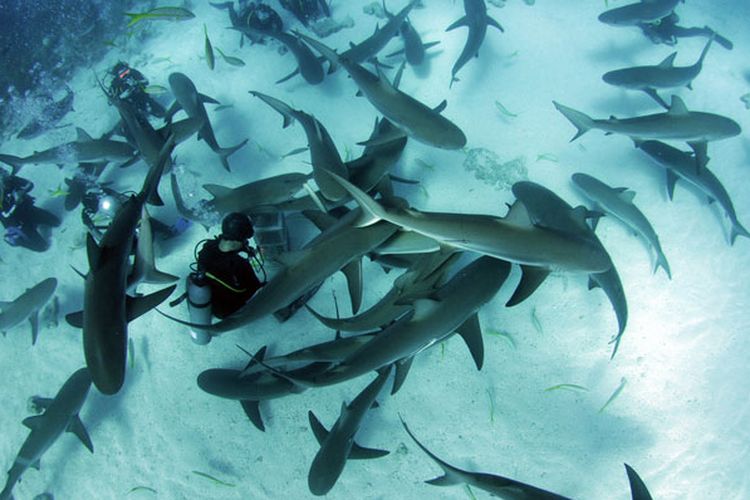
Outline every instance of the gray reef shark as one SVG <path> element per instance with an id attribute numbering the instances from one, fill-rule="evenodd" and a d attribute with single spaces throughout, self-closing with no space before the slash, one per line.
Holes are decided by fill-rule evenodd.
<path id="1" fill-rule="evenodd" d="M 236 312 L 211 325 L 198 325 L 166 315 L 177 322 L 209 332 L 213 336 L 244 326 L 285 307 L 315 287 L 334 273 L 344 268 L 388 239 L 399 229 L 395 226 L 385 222 L 363 228 L 357 228 L 349 224 L 345 227 L 338 228 L 329 235 L 319 238 L 317 242 L 301 250 L 284 254 L 278 258 L 286 265 L 244 305 Z"/>
<path id="2" fill-rule="evenodd" d="M 627 89 L 643 91 L 668 110 L 670 106 L 658 95 L 657 90 L 681 87 L 687 87 L 692 89 L 692 82 L 701 71 L 704 59 L 713 41 L 713 37 L 708 41 L 696 63 L 685 67 L 674 67 L 675 52 L 670 55 L 657 65 L 647 66 L 638 66 L 611 71 L 604 74 L 602 78 L 606 83 Z"/>
<path id="3" fill-rule="evenodd" d="M 22 445 L 14 462 L 8 473 L 8 479 L 4 488 L 0 494 L 0 500 L 12 500 L 12 490 L 22 474 L 30 467 L 39 468 L 41 457 L 65 431 L 75 434 L 88 449 L 93 453 L 93 444 L 78 415 L 87 397 L 91 384 L 91 378 L 86 368 L 82 368 L 73 373 L 64 384 L 53 399 L 47 399 L 37 398 L 37 403 L 47 408 L 42 415 L 28 417 L 22 423 L 32 431 Z"/>
<path id="4" fill-rule="evenodd" d="M 355 443 L 354 439 L 367 412 L 372 406 L 383 387 L 392 370 L 390 366 L 385 369 L 348 405 L 343 403 L 339 417 L 328 432 L 312 411 L 307 412 L 312 430 L 319 443 L 320 447 L 313 460 L 308 473 L 308 485 L 311 492 L 317 496 L 324 495 L 330 491 L 342 473 L 348 459 L 365 459 L 381 457 L 387 455 L 389 451 L 365 448 Z"/>
<path id="5" fill-rule="evenodd" d="M 449 486 L 459 484 L 464 484 L 484 490 L 497 497 L 512 500 L 566 500 L 566 497 L 505 477 L 493 474 L 468 471 L 460 469 L 442 460 L 423 445 L 410 430 L 402 418 L 401 420 L 403 427 L 419 448 L 423 451 L 442 469 L 445 474 L 425 482 L 435 486 Z"/>
<path id="6" fill-rule="evenodd" d="M 25 164 L 63 164 L 84 162 L 107 161 L 122 162 L 132 159 L 137 153 L 134 147 L 125 142 L 106 139 L 94 139 L 81 128 L 77 128 L 77 140 L 50 148 L 25 157 L 19 157 L 11 155 L 0 154 L 0 162 L 6 163 L 12 166 L 14 174 Z"/>
<path id="7" fill-rule="evenodd" d="M 170 159 L 170 154 L 174 146 L 174 140 L 170 137 L 162 150 L 159 162 L 150 168 L 139 193 L 130 197 L 120 208 L 98 244 L 89 233 L 87 243 L 87 253 L 90 269 L 85 277 L 84 294 L 84 307 L 82 312 L 69 314 L 66 318 L 71 325 L 83 328 L 83 345 L 86 362 L 94 384 L 101 393 L 110 395 L 118 392 L 124 383 L 127 352 L 127 323 L 155 307 L 168 297 L 177 285 L 171 286 L 151 294 L 134 298 L 126 295 L 127 279 L 130 270 L 129 260 L 136 228 L 141 217 L 143 206 L 156 190 L 162 174 Z"/>
<path id="8" fill-rule="evenodd" d="M 680 178 L 692 184 L 708 197 L 709 201 L 716 201 L 723 210 L 731 223 L 730 242 L 733 244 L 737 236 L 750 237 L 750 233 L 745 229 L 739 221 L 732 202 L 725 188 L 716 176 L 706 168 L 696 171 L 694 157 L 688 153 L 658 141 L 644 141 L 637 146 L 647 154 L 657 163 L 665 168 L 667 184 L 667 189 L 670 200 L 673 198 L 676 181 Z"/>
<path id="9" fill-rule="evenodd" d="M 325 173 L 331 172 L 344 177 L 348 177 L 348 172 L 329 133 L 325 128 L 315 117 L 300 110 L 295 110 L 279 100 L 259 92 L 249 91 L 251 95 L 259 98 L 283 116 L 283 128 L 288 127 L 294 119 L 301 124 L 307 137 L 313 171 L 313 176 L 324 197 L 328 200 L 337 201 L 346 196 L 346 191 Z"/>
<path id="10" fill-rule="evenodd" d="M 589 199 L 594 203 L 596 209 L 612 215 L 623 222 L 634 231 L 642 236 L 655 251 L 657 255 L 654 272 L 661 266 L 671 280 L 671 272 L 666 258 L 662 250 L 657 234 L 645 216 L 633 203 L 634 192 L 623 188 L 613 188 L 599 180 L 589 175 L 581 173 L 575 173 L 572 177 L 573 184 Z"/>
<path id="11" fill-rule="evenodd" d="M 598 20 L 604 23 L 615 26 L 633 26 L 644 23 L 654 23 L 671 14 L 680 2 L 684 2 L 684 0 L 641 0 L 641 1 L 608 10 L 599 15 Z"/>
<path id="12" fill-rule="evenodd" d="M 484 40 L 488 26 L 492 26 L 504 32 L 502 26 L 495 20 L 487 15 L 487 9 L 484 0 L 464 0 L 464 7 L 466 15 L 449 26 L 445 31 L 449 31 L 462 26 L 468 27 L 469 31 L 466 43 L 458 59 L 452 68 L 451 85 L 457 80 L 456 75 L 463 66 L 474 57 L 478 57 L 479 50 Z"/>
<path id="13" fill-rule="evenodd" d="M 204 140 L 215 153 L 219 155 L 222 164 L 226 170 L 230 170 L 227 158 L 241 148 L 247 143 L 247 139 L 236 145 L 228 148 L 223 148 L 218 145 L 215 135 L 204 106 L 205 102 L 218 103 L 215 100 L 198 92 L 193 82 L 184 74 L 176 72 L 169 75 L 169 83 L 176 100 L 167 112 L 165 120 L 169 120 L 181 107 L 189 117 L 197 119 L 203 124 L 198 133 L 198 138 Z"/>
<path id="14" fill-rule="evenodd" d="M 260 30 L 247 26 L 239 26 L 232 28 L 244 33 L 257 35 L 268 36 L 275 39 L 287 47 L 289 51 L 295 58 L 298 65 L 297 69 L 288 75 L 276 81 L 276 84 L 283 83 L 299 73 L 305 80 L 308 84 L 315 85 L 321 83 L 324 78 L 324 70 L 320 60 L 315 55 L 306 44 L 301 41 L 295 36 L 288 33 L 271 30 Z"/>
<path id="15" fill-rule="evenodd" d="M 574 208 L 550 190 L 538 184 L 527 181 L 514 183 L 512 190 L 517 199 L 525 205 L 534 224 L 551 229 L 580 235 L 595 242 L 605 253 L 606 251 L 586 221 L 590 214 L 583 206 Z M 614 310 L 618 323 L 618 332 L 611 342 L 615 344 L 611 357 L 616 354 L 627 323 L 628 309 L 623 287 L 616 269 L 613 264 L 607 271 L 600 273 L 590 273 L 589 278 L 589 290 L 599 286 L 606 294 Z M 528 297 L 543 281 L 550 274 L 545 269 L 522 266 L 522 278 L 513 295 L 506 305 L 510 306 L 517 305 Z"/>
<path id="16" fill-rule="evenodd" d="M 463 338 L 467 345 L 477 368 L 482 369 L 484 350 L 478 316 L 478 310 L 493 298 L 505 282 L 512 266 L 505 261 L 483 256 L 466 266 L 428 298 L 413 301 L 413 311 L 378 333 L 373 339 L 321 374 L 295 382 L 317 386 L 330 385 L 354 378 L 398 361 L 409 361 L 416 354 L 441 341 L 456 332 Z M 397 381 L 405 376 L 397 374 Z"/>
<path id="17" fill-rule="evenodd" d="M 361 92 L 381 114 L 407 135 L 423 143 L 439 148 L 451 150 L 463 148 L 466 143 L 466 137 L 459 127 L 438 112 L 398 89 L 382 74 L 376 75 L 349 58 L 338 54 L 319 41 L 298 33 L 299 36 L 333 63 L 341 65 L 350 75 Z"/>
<path id="18" fill-rule="evenodd" d="M 32 337 L 32 345 L 34 345 L 38 337 L 39 327 L 39 322 L 38 318 L 39 312 L 51 298 L 55 291 L 57 286 L 57 279 L 53 278 L 47 278 L 26 291 L 12 301 L 0 301 L 0 331 L 5 335 L 7 330 L 15 326 L 28 319 L 31 325 Z"/>
<path id="19" fill-rule="evenodd" d="M 667 140 L 684 140 L 695 150 L 698 169 L 702 168 L 707 162 L 707 142 L 733 137 L 742 133 L 739 124 L 729 118 L 711 113 L 691 111 L 688 110 L 681 98 L 673 94 L 670 108 L 667 112 L 622 119 L 612 117 L 608 119 L 593 119 L 583 113 L 553 101 L 556 108 L 578 129 L 571 142 L 591 129 L 598 129 L 608 133 L 615 133 L 630 137 L 637 143 L 646 139 Z"/>
<path id="20" fill-rule="evenodd" d="M 373 221 L 384 219 L 409 231 L 414 231 L 434 239 L 444 244 L 517 263 L 557 270 L 584 272 L 605 272 L 611 263 L 606 253 L 585 239 L 534 226 L 529 219 L 524 207 L 516 203 L 505 218 L 488 215 L 429 212 L 424 212 L 402 207 L 385 207 L 344 179 L 337 178 Z"/>

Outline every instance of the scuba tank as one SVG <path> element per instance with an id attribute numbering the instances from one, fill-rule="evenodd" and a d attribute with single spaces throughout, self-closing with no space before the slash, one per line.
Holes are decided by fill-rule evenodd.
<path id="1" fill-rule="evenodd" d="M 205 278 L 201 273 L 195 272 L 191 272 L 186 279 L 186 290 L 189 315 L 191 323 L 210 325 L 212 320 L 211 305 L 211 289 Z M 207 332 L 198 328 L 193 327 L 190 331 L 191 337 L 196 344 L 205 345 L 209 343 L 211 339 L 211 335 Z"/>

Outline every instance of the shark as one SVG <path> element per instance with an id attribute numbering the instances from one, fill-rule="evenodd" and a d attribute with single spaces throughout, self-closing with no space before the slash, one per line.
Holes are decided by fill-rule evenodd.
<path id="1" fill-rule="evenodd" d="M 283 116 L 283 128 L 288 127 L 294 119 L 301 124 L 307 137 L 313 171 L 313 177 L 326 200 L 337 201 L 346 196 L 346 191 L 328 176 L 325 172 L 332 172 L 341 176 L 348 177 L 348 171 L 342 160 L 330 135 L 323 125 L 315 117 L 300 110 L 294 110 L 282 101 L 256 91 L 249 91 L 251 95 L 259 98 Z"/>
<path id="2" fill-rule="evenodd" d="M 269 30 L 260 30 L 247 26 L 239 26 L 232 28 L 244 33 L 268 36 L 275 39 L 287 47 L 296 60 L 298 67 L 290 74 L 276 81 L 276 84 L 282 83 L 288 80 L 297 74 L 300 74 L 308 84 L 316 85 L 322 82 L 324 78 L 324 71 L 322 63 L 306 44 L 301 41 L 294 35 L 284 32 Z"/>
<path id="3" fill-rule="evenodd" d="M 654 272 L 661 267 L 671 280 L 671 271 L 665 255 L 662 250 L 657 234 L 643 213 L 634 205 L 633 200 L 635 193 L 625 188 L 613 188 L 592 176 L 582 173 L 575 173 L 572 177 L 573 184 L 589 199 L 594 203 L 596 209 L 612 215 L 623 222 L 637 234 L 641 235 L 655 251 L 656 257 Z"/>
<path id="4" fill-rule="evenodd" d="M 403 427 L 417 446 L 435 462 L 444 471 L 443 475 L 425 482 L 435 486 L 449 486 L 459 484 L 464 484 L 478 488 L 488 492 L 494 496 L 507 499 L 520 500 L 532 499 L 537 500 L 566 500 L 567 497 L 515 480 L 495 474 L 467 471 L 454 466 L 441 459 L 420 442 L 408 427 L 404 420 L 400 416 Z"/>
<path id="5" fill-rule="evenodd" d="M 22 423 L 31 430 L 27 438 L 22 445 L 14 462 L 8 473 L 8 478 L 5 487 L 0 493 L 0 500 L 11 500 L 13 488 L 23 473 L 30 467 L 39 468 L 41 457 L 57 440 L 66 431 L 75 434 L 88 450 L 93 453 L 94 449 L 90 438 L 79 417 L 79 413 L 87 397 L 91 384 L 91 378 L 86 368 L 81 368 L 72 374 L 63 385 L 53 399 L 38 398 L 36 403 L 46 408 L 42 415 L 28 417 Z"/>
<path id="6" fill-rule="evenodd" d="M 129 258 L 133 245 L 136 227 L 141 218 L 143 206 L 156 190 L 163 171 L 170 162 L 170 154 L 174 146 L 174 138 L 169 138 L 162 149 L 159 162 L 150 168 L 139 193 L 130 197 L 120 208 L 98 244 L 89 233 L 87 241 L 87 253 L 90 270 L 85 277 L 83 311 L 69 314 L 66 319 L 73 326 L 83 328 L 83 343 L 85 359 L 94 384 L 99 391 L 108 395 L 117 394 L 124 382 L 127 352 L 127 323 L 147 312 L 166 299 L 177 286 L 173 285 L 144 296 L 130 297 L 126 292 L 129 269 Z"/>
<path id="7" fill-rule="evenodd" d="M 11 328 L 27 319 L 29 320 L 31 326 L 32 340 L 32 346 L 36 343 L 39 331 L 39 312 L 52 297 L 56 289 L 58 283 L 56 278 L 51 277 L 43 280 L 32 287 L 28 289 L 15 299 L 11 301 L 0 301 L 0 331 L 5 335 L 6 331 Z"/>
<path id="8" fill-rule="evenodd" d="M 702 70 L 703 62 L 714 39 L 712 36 L 708 41 L 698 59 L 693 65 L 681 67 L 674 66 L 674 62 L 677 52 L 673 52 L 657 65 L 647 66 L 639 66 L 615 70 L 605 73 L 602 78 L 604 82 L 623 88 L 643 91 L 668 110 L 669 106 L 658 94 L 657 89 L 665 89 L 681 87 L 687 87 L 692 89 L 692 82 Z"/>
<path id="9" fill-rule="evenodd" d="M 661 19 L 670 15 L 682 0 L 640 0 L 642 1 L 607 10 L 598 16 L 599 21 L 606 24 L 616 26 L 634 26 L 644 23 L 656 23 Z"/>
<path id="10" fill-rule="evenodd" d="M 692 155 L 659 141 L 644 141 L 637 146 L 658 164 L 665 168 L 667 189 L 670 200 L 673 199 L 675 185 L 678 179 L 682 179 L 694 185 L 712 201 L 716 201 L 723 210 L 731 223 L 730 238 L 730 243 L 733 244 L 737 236 L 750 237 L 750 233 L 739 221 L 731 199 L 725 188 L 716 176 L 705 167 L 698 173 L 694 167 L 695 161 Z"/>
<path id="11" fill-rule="evenodd" d="M 167 112 L 164 120 L 169 120 L 181 107 L 189 117 L 197 119 L 203 124 L 198 133 L 198 138 L 204 140 L 215 153 L 219 155 L 222 164 L 226 170 L 230 171 L 228 157 L 244 146 L 249 141 L 246 139 L 233 147 L 223 148 L 218 145 L 215 135 L 204 106 L 204 102 L 219 103 L 213 99 L 198 92 L 193 82 L 183 73 L 176 72 L 169 75 L 169 83 L 176 100 Z"/>
<path id="12" fill-rule="evenodd" d="M 605 253 L 606 251 L 585 219 L 591 215 L 583 206 L 574 208 L 553 192 L 545 187 L 530 181 L 522 181 L 514 184 L 512 190 L 517 199 L 525 205 L 533 222 L 538 225 L 552 229 L 580 235 L 595 242 Z M 613 338 L 614 347 L 611 357 L 616 354 L 627 324 L 628 314 L 627 302 L 622 284 L 614 263 L 606 272 L 589 274 L 589 289 L 600 287 L 607 296 L 614 310 L 618 324 L 618 332 Z M 547 270 L 522 266 L 522 278 L 515 292 L 506 305 L 514 306 L 526 299 L 548 276 Z"/>
<path id="13" fill-rule="evenodd" d="M 410 361 L 413 356 L 457 332 L 466 342 L 475 364 L 480 370 L 483 363 L 484 351 L 478 314 L 478 310 L 493 298 L 505 282 L 512 266 L 507 261 L 481 256 L 457 272 L 451 279 L 428 298 L 413 300 L 413 311 L 378 333 L 372 340 L 321 374 L 296 382 L 316 386 L 325 386 L 348 380 L 399 361 Z M 397 379 L 403 379 L 403 375 L 397 375 Z"/>
<path id="14" fill-rule="evenodd" d="M 395 226 L 385 222 L 359 229 L 350 223 L 334 230 L 322 237 L 317 237 L 317 241 L 303 249 L 278 256 L 284 267 L 272 278 L 242 307 L 234 313 L 211 325 L 196 325 L 162 313 L 169 318 L 187 326 L 196 327 L 215 336 L 245 326 L 286 306 L 315 287 L 334 273 L 344 268 L 388 239 L 399 229 Z M 354 282 L 361 283 L 361 274 L 352 278 Z"/>
<path id="15" fill-rule="evenodd" d="M 381 391 L 392 370 L 391 365 L 380 372 L 376 378 L 348 405 L 343 402 L 339 417 L 329 431 L 326 429 L 312 411 L 308 412 L 309 422 L 315 436 L 321 446 L 311 464 L 308 475 L 308 486 L 312 494 L 319 496 L 327 494 L 333 487 L 343 471 L 348 459 L 378 458 L 387 455 L 388 451 L 361 447 L 354 440 L 356 435 L 362 424 L 363 419 Z"/>
<path id="16" fill-rule="evenodd" d="M 387 55 L 386 57 L 392 57 L 403 53 L 405 58 L 406 62 L 412 66 L 420 66 L 424 60 L 426 50 L 438 44 L 440 42 L 432 42 L 424 43 L 421 37 L 408 18 L 402 24 L 399 31 L 404 47 L 402 49 Z M 393 17 L 386 9 L 385 13 L 390 17 Z"/>
<path id="17" fill-rule="evenodd" d="M 369 218 L 368 222 L 386 220 L 406 230 L 420 233 L 446 245 L 521 264 L 574 272 L 605 272 L 611 264 L 606 253 L 586 239 L 534 226 L 529 219 L 528 214 L 522 204 L 515 204 L 504 218 L 482 214 L 467 214 L 436 212 L 424 212 L 404 207 L 385 207 L 344 179 L 336 178 L 362 208 Z"/>
<path id="18" fill-rule="evenodd" d="M 464 16 L 449 26 L 445 31 L 450 31 L 459 27 L 466 26 L 469 30 L 466 42 L 462 51 L 452 69 L 451 80 L 451 85 L 457 80 L 456 75 L 460 69 L 474 57 L 478 57 L 479 50 L 484 40 L 488 26 L 494 27 L 504 32 L 503 27 L 495 20 L 487 15 L 487 9 L 484 0 L 464 0 L 464 4 L 465 16 Z"/>
<path id="19" fill-rule="evenodd" d="M 466 136 L 460 128 L 437 111 L 431 108 L 409 95 L 399 90 L 380 72 L 376 75 L 348 57 L 338 54 L 319 41 L 298 33 L 300 37 L 334 64 L 339 64 L 347 71 L 361 92 L 380 113 L 408 136 L 420 142 L 438 148 L 450 150 L 460 149 L 466 145 Z M 437 107 L 442 110 L 443 105 Z"/>
<path id="20" fill-rule="evenodd" d="M 58 101 L 54 101 L 49 103 L 42 108 L 37 116 L 36 116 L 28 123 L 24 127 L 17 135 L 16 137 L 20 139 L 31 139 L 37 137 L 48 130 L 52 128 L 68 113 L 73 110 L 73 105 L 75 94 L 71 88 L 66 85 L 66 95 Z"/>
<path id="21" fill-rule="evenodd" d="M 0 154 L 0 162 L 6 163 L 12 166 L 14 175 L 26 164 L 63 164 L 85 162 L 94 162 L 103 160 L 117 162 L 122 162 L 132 159 L 138 153 L 129 143 L 107 139 L 94 139 L 81 128 L 77 128 L 77 140 L 63 144 L 23 157 L 4 154 Z"/>
<path id="22" fill-rule="evenodd" d="M 608 119 L 594 119 L 581 112 L 553 101 L 556 108 L 578 129 L 571 142 L 592 129 L 599 129 L 609 134 L 614 133 L 628 136 L 637 143 L 644 140 L 684 140 L 695 150 L 698 170 L 707 164 L 707 143 L 736 136 L 741 133 L 740 125 L 730 118 L 711 113 L 690 111 L 679 96 L 673 95 L 668 112 L 622 119 L 612 117 Z"/>
<path id="23" fill-rule="evenodd" d="M 427 298 L 445 283 L 446 276 L 462 253 L 449 250 L 442 251 L 424 255 L 410 268 L 394 280 L 392 288 L 378 302 L 368 309 L 354 316 L 346 318 L 335 318 L 325 317 L 308 306 L 308 310 L 324 325 L 335 330 L 349 332 L 365 332 L 387 327 L 401 317 L 413 310 L 413 301 L 418 299 Z"/>

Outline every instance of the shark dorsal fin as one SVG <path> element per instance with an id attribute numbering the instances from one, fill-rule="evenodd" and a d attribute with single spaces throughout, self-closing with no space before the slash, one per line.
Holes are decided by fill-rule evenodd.
<path id="1" fill-rule="evenodd" d="M 244 412 L 248 418 L 255 427 L 261 431 L 265 432 L 265 426 L 262 417 L 260 413 L 259 405 L 259 401 L 247 400 L 242 400 L 240 402 Z"/>
<path id="2" fill-rule="evenodd" d="M 76 127 L 77 138 L 77 142 L 84 142 L 93 141 L 93 138 L 83 129 L 79 127 Z"/>
<path id="3" fill-rule="evenodd" d="M 636 193 L 633 191 L 627 190 L 627 188 L 621 188 L 620 187 L 621 191 L 619 191 L 618 196 L 623 200 L 629 203 L 632 203 Z"/>
<path id="4" fill-rule="evenodd" d="M 672 97 L 671 104 L 670 108 L 668 112 L 669 115 L 678 116 L 683 116 L 688 114 L 689 112 L 683 100 L 679 96 L 673 95 Z"/>
<path id="5" fill-rule="evenodd" d="M 308 251 L 304 250 L 296 250 L 285 252 L 275 257 L 277 261 L 286 267 L 289 267 L 294 265 L 302 259 L 307 252 Z"/>
<path id="6" fill-rule="evenodd" d="M 668 56 L 662 61 L 657 65 L 661 68 L 669 68 L 673 67 L 674 63 L 674 60 L 678 52 L 674 52 Z"/>
<path id="7" fill-rule="evenodd" d="M 413 302 L 414 310 L 414 314 L 411 321 L 418 321 L 431 314 L 440 307 L 440 302 L 436 300 L 430 299 L 418 299 Z"/>
<path id="8" fill-rule="evenodd" d="M 447 106 L 447 100 L 443 100 L 440 104 L 433 109 L 436 113 L 442 113 L 442 112 Z"/>
<path id="9" fill-rule="evenodd" d="M 215 184 L 205 184 L 201 187 L 207 191 L 215 198 L 220 198 L 229 195 L 230 192 L 231 194 L 232 188 Z"/>

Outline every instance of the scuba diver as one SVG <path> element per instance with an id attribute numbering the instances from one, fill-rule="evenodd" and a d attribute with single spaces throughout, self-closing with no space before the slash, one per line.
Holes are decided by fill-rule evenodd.
<path id="1" fill-rule="evenodd" d="M 639 23 L 638 25 L 644 34 L 655 44 L 663 43 L 669 45 L 675 45 L 678 38 L 703 36 L 709 38 L 714 36 L 714 40 L 728 50 L 732 50 L 733 44 L 730 40 L 718 34 L 706 25 L 702 28 L 697 27 L 687 28 L 676 25 L 679 21 L 679 16 L 673 12 L 671 14 L 654 23 Z"/>
<path id="2" fill-rule="evenodd" d="M 199 324 L 211 324 L 211 316 L 223 318 L 237 311 L 265 284 L 267 279 L 262 261 L 248 242 L 254 236 L 254 229 L 249 217 L 243 213 L 234 212 L 226 215 L 222 222 L 221 234 L 213 239 L 202 241 L 203 245 L 196 255 L 196 263 L 191 267 L 195 270 L 187 278 L 187 296 L 191 322 Z M 204 332 L 190 331 L 195 343 L 205 344 L 210 340 L 210 336 Z M 262 282 L 255 274 L 253 262 L 262 270 L 264 277 Z"/>
<path id="3" fill-rule="evenodd" d="M 34 205 L 34 198 L 28 194 L 33 189 L 34 185 L 31 181 L 9 173 L 4 170 L 0 169 L 0 201 L 2 205 L 0 209 L 0 220 L 6 230 L 4 237 L 5 241 L 12 246 L 21 246 L 36 252 L 42 252 L 48 249 L 50 244 L 38 231 L 39 225 L 54 227 L 60 226 L 61 221 L 57 216 L 50 212 Z"/>
<path id="4" fill-rule="evenodd" d="M 330 17 L 330 9 L 326 0 L 280 0 L 281 5 L 286 9 L 292 12 L 303 25 L 307 26 L 310 21 L 316 20 L 323 16 Z"/>
<path id="5" fill-rule="evenodd" d="M 163 118 L 166 113 L 164 106 L 157 101 L 144 90 L 148 87 L 149 82 L 142 73 L 131 67 L 125 62 L 119 61 L 110 71 L 112 78 L 110 85 L 110 95 L 133 105 L 136 110 L 145 117 L 152 116 L 159 118 Z"/>
<path id="6" fill-rule="evenodd" d="M 235 11 L 233 2 L 215 3 L 210 3 L 213 7 L 223 10 L 228 10 L 230 21 L 233 27 L 237 28 L 248 27 L 263 31 L 272 31 L 279 32 L 283 31 L 283 21 L 277 12 L 272 8 L 266 4 L 261 2 L 249 2 L 246 0 L 239 0 L 239 13 Z M 247 34 L 243 33 L 240 40 L 243 41 L 246 35 L 254 43 L 263 43 L 263 37 L 259 35 Z"/>

